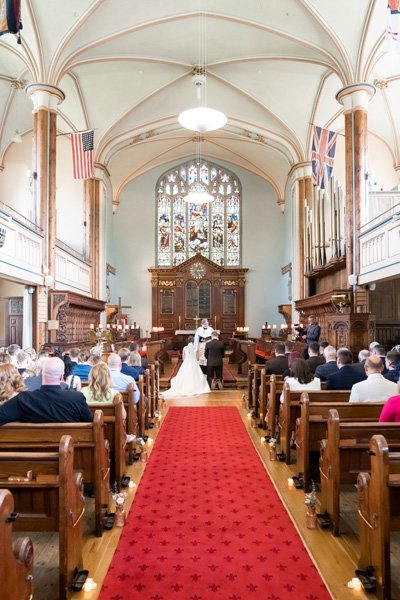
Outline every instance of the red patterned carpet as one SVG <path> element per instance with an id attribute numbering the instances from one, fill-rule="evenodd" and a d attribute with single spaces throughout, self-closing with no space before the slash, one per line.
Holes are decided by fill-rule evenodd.
<path id="1" fill-rule="evenodd" d="M 233 407 L 171 407 L 161 428 L 99 598 L 105 600 L 145 599 L 150 600 L 317 600 L 327 600 L 330 596 L 281 502 L 249 437 L 237 409 Z"/>

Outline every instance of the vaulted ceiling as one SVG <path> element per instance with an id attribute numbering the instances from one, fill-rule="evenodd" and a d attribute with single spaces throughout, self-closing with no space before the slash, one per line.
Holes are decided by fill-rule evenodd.
<path id="1" fill-rule="evenodd" d="M 213 159 L 244 167 L 271 183 L 279 199 L 283 197 L 288 174 L 293 164 L 310 159 L 312 123 L 338 131 L 343 129 L 342 107 L 335 99 L 336 92 L 345 85 L 362 82 L 377 83 L 377 91 L 369 107 L 369 131 L 388 146 L 395 166 L 400 163 L 400 57 L 383 52 L 387 2 L 383 0 L 350 1 L 346 0 L 167 0 L 22 0 L 22 45 L 10 34 L 0 37 L 0 166 L 6 166 L 8 149 L 16 128 L 24 135 L 32 131 L 32 106 L 24 91 L 16 82 L 53 84 L 64 91 L 66 99 L 59 107 L 59 132 L 95 128 L 95 161 L 106 166 L 111 175 L 114 200 L 129 181 L 154 167 L 195 155 L 195 135 L 178 124 L 178 113 L 197 104 L 191 70 L 205 58 L 207 73 L 206 104 L 225 113 L 229 120 L 224 128 L 204 135 L 202 153 Z"/>

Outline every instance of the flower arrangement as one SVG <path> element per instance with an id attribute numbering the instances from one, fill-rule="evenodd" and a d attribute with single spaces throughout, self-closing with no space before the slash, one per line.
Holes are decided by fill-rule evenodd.
<path id="1" fill-rule="evenodd" d="M 155 409 L 154 414 L 155 419 L 160 419 L 161 417 L 161 412 L 160 410 L 156 410 Z"/>
<path id="2" fill-rule="evenodd" d="M 270 438 L 268 443 L 271 450 L 274 449 L 276 449 L 277 443 L 277 439 L 275 438 Z"/>
<path id="3" fill-rule="evenodd" d="M 112 495 L 112 497 L 114 501 L 117 506 L 122 506 L 124 503 L 126 499 L 127 495 L 125 492 L 117 492 Z"/>
<path id="4" fill-rule="evenodd" d="M 311 484 L 311 492 L 305 495 L 305 503 L 310 510 L 315 510 L 317 505 L 317 498 L 316 489 L 314 481 L 312 481 Z"/>
<path id="5" fill-rule="evenodd" d="M 143 448 L 144 447 L 146 442 L 145 441 L 142 437 L 138 437 L 140 438 L 137 438 L 136 443 L 139 448 Z"/>

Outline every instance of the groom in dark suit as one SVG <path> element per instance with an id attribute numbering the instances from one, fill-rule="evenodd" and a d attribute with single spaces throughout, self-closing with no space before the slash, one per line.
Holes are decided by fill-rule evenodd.
<path id="1" fill-rule="evenodd" d="M 205 356 L 207 360 L 207 380 L 211 390 L 215 390 L 216 386 L 219 390 L 223 389 L 222 377 L 224 350 L 224 343 L 219 340 L 218 333 L 214 331 L 211 335 L 211 340 L 205 344 Z M 214 381 L 214 373 L 216 378 Z"/>

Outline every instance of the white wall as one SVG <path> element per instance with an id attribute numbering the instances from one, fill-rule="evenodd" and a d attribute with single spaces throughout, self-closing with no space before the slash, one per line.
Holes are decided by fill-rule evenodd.
<path id="1" fill-rule="evenodd" d="M 243 169 L 239 169 L 227 164 L 225 166 L 236 173 L 242 184 L 243 201 L 242 206 L 242 258 L 243 266 L 248 268 L 246 291 L 246 323 L 250 328 L 250 335 L 260 335 L 262 323 L 266 320 L 279 323 L 283 320 L 277 310 L 277 305 L 287 301 L 287 294 L 283 294 L 281 268 L 285 263 L 285 218 L 276 202 L 276 197 L 273 189 L 260 178 L 251 174 Z M 124 304 L 132 305 L 132 310 L 126 310 L 132 320 L 140 323 L 144 336 L 151 327 L 151 280 L 148 268 L 155 265 L 155 185 L 158 178 L 168 167 L 153 170 L 130 183 L 122 193 L 121 202 L 113 218 L 113 252 L 117 274 L 112 291 L 114 304 L 120 295 Z"/>
<path id="2" fill-rule="evenodd" d="M 73 180 L 72 152 L 70 139 L 66 136 L 58 136 L 57 141 L 56 195 L 57 221 L 57 238 L 81 254 L 84 254 L 84 185 L 83 180 Z"/>

